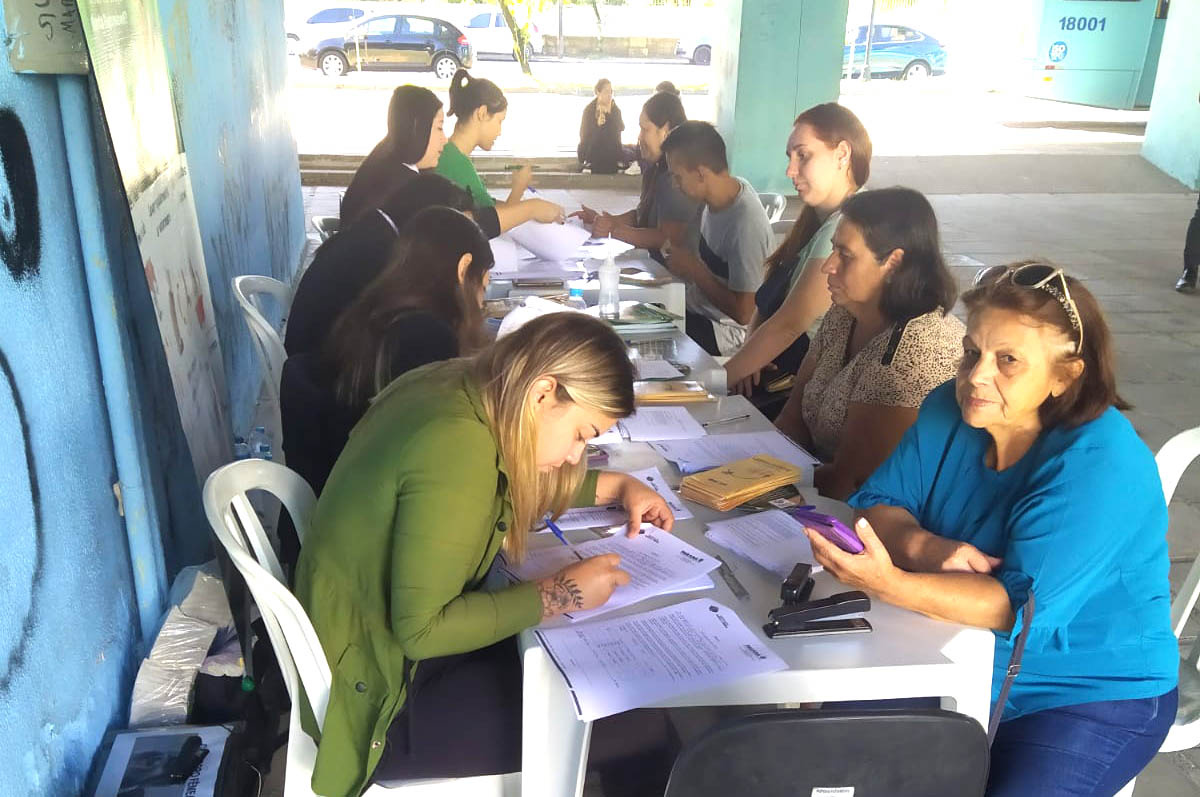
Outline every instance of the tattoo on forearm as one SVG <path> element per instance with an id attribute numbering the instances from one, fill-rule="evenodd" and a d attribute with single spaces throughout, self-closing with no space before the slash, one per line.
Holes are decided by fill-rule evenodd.
<path id="1" fill-rule="evenodd" d="M 572 609 L 581 609 L 583 605 L 583 593 L 574 580 L 562 575 L 557 575 L 553 579 L 540 582 L 539 591 L 543 606 L 543 620 Z"/>

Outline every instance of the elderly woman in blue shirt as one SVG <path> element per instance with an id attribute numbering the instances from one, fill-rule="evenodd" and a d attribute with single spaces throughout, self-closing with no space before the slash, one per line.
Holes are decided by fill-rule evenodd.
<path id="1" fill-rule="evenodd" d="M 1169 729 L 1176 713 L 1178 650 L 1170 627 L 1166 508 L 1154 458 L 1119 410 L 1128 408 L 1116 391 L 1110 333 L 1095 299 L 1081 284 L 1051 265 L 1030 262 L 985 269 L 963 299 L 969 312 L 963 359 L 955 380 L 933 390 L 895 452 L 848 501 L 862 512 L 855 527 L 867 550 L 851 556 L 809 531 L 816 558 L 840 580 L 889 602 L 939 619 L 993 629 L 997 636 L 993 689 L 996 700 L 1031 591 L 1036 599 L 1021 671 L 1007 699 L 992 750 L 988 797 L 1115 794 L 1152 759 Z"/>

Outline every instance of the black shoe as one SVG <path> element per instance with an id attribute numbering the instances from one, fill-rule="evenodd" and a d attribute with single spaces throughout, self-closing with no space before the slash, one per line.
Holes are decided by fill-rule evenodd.
<path id="1" fill-rule="evenodd" d="M 1197 286 L 1197 267 L 1185 268 L 1182 273 L 1175 286 L 1176 292 L 1192 294 L 1196 292 Z"/>

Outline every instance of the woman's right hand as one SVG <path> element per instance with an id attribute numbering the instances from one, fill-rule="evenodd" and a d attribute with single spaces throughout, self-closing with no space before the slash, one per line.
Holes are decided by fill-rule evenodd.
<path id="1" fill-rule="evenodd" d="M 765 375 L 770 371 L 776 371 L 779 369 L 773 363 L 769 363 L 766 367 L 740 378 L 735 374 L 729 374 L 729 379 L 730 385 L 729 389 L 732 393 L 750 397 L 761 382 Z"/>
<path id="2" fill-rule="evenodd" d="M 532 169 L 530 165 L 526 164 L 513 174 L 511 184 L 512 189 L 518 196 L 522 196 L 532 182 Z"/>
<path id="3" fill-rule="evenodd" d="M 532 220 L 544 223 L 562 223 L 565 219 L 564 210 L 561 206 L 543 199 L 529 199 L 524 201 L 530 203 L 533 210 Z"/>
<path id="4" fill-rule="evenodd" d="M 618 586 L 628 584 L 631 578 L 628 572 L 619 569 L 620 558 L 619 554 L 602 554 L 581 561 L 564 568 L 554 575 L 538 582 L 538 589 L 543 605 L 542 619 L 547 619 L 566 612 L 587 610 L 603 605 Z"/>

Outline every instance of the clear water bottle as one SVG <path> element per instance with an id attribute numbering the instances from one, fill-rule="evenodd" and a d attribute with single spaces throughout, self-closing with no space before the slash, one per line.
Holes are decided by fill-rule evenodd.
<path id="1" fill-rule="evenodd" d="M 251 457 L 269 460 L 273 459 L 271 440 L 264 426 L 257 426 L 251 433 L 248 442 Z"/>
<path id="2" fill-rule="evenodd" d="M 239 461 L 249 459 L 251 455 L 250 447 L 245 438 L 239 435 L 234 437 L 233 444 L 233 456 L 235 461 Z"/>
<path id="3" fill-rule="evenodd" d="M 584 298 L 582 287 L 570 287 L 568 298 L 566 302 L 566 306 L 579 310 L 587 310 L 588 306 Z"/>
<path id="4" fill-rule="evenodd" d="M 608 256 L 598 271 L 599 283 L 599 292 L 598 303 L 601 317 L 608 319 L 617 319 L 620 314 L 619 281 L 619 269 L 612 256 Z"/>

